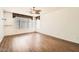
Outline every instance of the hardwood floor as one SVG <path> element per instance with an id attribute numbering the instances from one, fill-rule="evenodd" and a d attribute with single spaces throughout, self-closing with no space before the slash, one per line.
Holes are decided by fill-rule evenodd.
<path id="1" fill-rule="evenodd" d="M 48 36 L 40 33 L 30 33 L 28 34 L 17 35 L 9 36 L 4 37 L 4 38 L 0 45 L 0 51 L 3 52 L 61 52 L 59 51 L 63 52 L 66 52 L 79 51 L 79 44 L 74 43 L 66 41 L 53 37 Z"/>

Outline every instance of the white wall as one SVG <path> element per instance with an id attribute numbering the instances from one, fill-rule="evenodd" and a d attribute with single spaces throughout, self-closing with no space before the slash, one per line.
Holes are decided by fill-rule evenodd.
<path id="1" fill-rule="evenodd" d="M 45 14 L 41 14 L 41 28 L 37 31 L 48 35 L 54 36 L 65 40 L 71 41 L 77 43 L 79 43 L 79 8 L 62 8 L 59 10 L 57 10 L 53 12 Z"/>
<path id="2" fill-rule="evenodd" d="M 3 10 L 0 9 L 0 42 L 1 42 L 4 36 L 4 20 L 2 20 L 3 18 Z"/>
<path id="3" fill-rule="evenodd" d="M 1 42 L 4 36 L 4 27 L 3 23 L 4 19 L 3 21 L 1 17 L 0 20 L 0 42 Z"/>
<path id="4" fill-rule="evenodd" d="M 14 24 L 14 19 L 12 17 L 12 13 L 8 12 L 6 12 L 5 11 L 4 16 L 6 20 L 4 23 L 5 25 L 4 29 L 5 31 L 5 35 L 10 35 L 15 33 Z"/>
<path id="5" fill-rule="evenodd" d="M 4 16 L 6 19 L 7 20 L 3 23 L 5 24 L 4 30 L 5 36 L 8 35 L 21 34 L 22 33 L 33 32 L 34 30 L 32 28 L 28 30 L 28 28 L 24 29 L 17 29 L 16 26 L 16 19 L 13 18 L 12 16 L 13 16 L 11 12 L 6 12 L 5 11 Z M 24 18 L 24 20 L 29 20 L 26 18 Z"/>

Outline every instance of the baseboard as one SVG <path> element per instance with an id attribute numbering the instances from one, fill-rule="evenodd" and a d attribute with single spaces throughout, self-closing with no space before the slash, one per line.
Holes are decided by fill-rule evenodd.
<path id="1" fill-rule="evenodd" d="M 36 33 L 38 32 L 34 31 L 33 32 L 21 33 L 9 35 L 5 35 L 5 37 L 10 36 L 22 35 L 27 34 Z"/>
<path id="2" fill-rule="evenodd" d="M 33 32 L 22 33 L 18 34 L 10 35 L 5 36 L 5 37 L 10 36 L 22 35 L 27 34 L 38 33 L 49 37 L 54 38 L 57 40 L 59 40 L 67 42 L 72 44 L 79 45 L 79 44 L 71 41 L 64 40 L 64 39 L 53 36 L 43 33 L 37 31 L 33 31 Z"/>
<path id="3" fill-rule="evenodd" d="M 79 45 L 79 43 L 71 42 L 73 41 L 64 40 L 64 39 L 53 36 L 43 33 L 39 32 L 37 32 L 37 33 L 47 36 L 52 37 L 50 38 L 55 38 L 55 39 L 64 41 L 72 44 Z"/>

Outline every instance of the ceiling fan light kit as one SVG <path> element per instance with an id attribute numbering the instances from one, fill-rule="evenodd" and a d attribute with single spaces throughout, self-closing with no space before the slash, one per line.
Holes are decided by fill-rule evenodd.
<path id="1" fill-rule="evenodd" d="M 34 7 L 33 6 L 31 13 L 34 14 L 40 14 L 41 10 L 37 9 Z"/>

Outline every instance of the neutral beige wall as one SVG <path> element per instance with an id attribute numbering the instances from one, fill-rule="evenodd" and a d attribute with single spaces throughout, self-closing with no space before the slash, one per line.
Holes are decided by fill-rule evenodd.
<path id="1" fill-rule="evenodd" d="M 41 14 L 41 28 L 38 30 L 37 31 L 39 32 L 53 36 L 64 39 L 65 40 L 71 41 L 77 43 L 79 43 L 79 8 L 63 8 L 59 10 L 57 10 L 57 11 L 45 14 Z"/>

